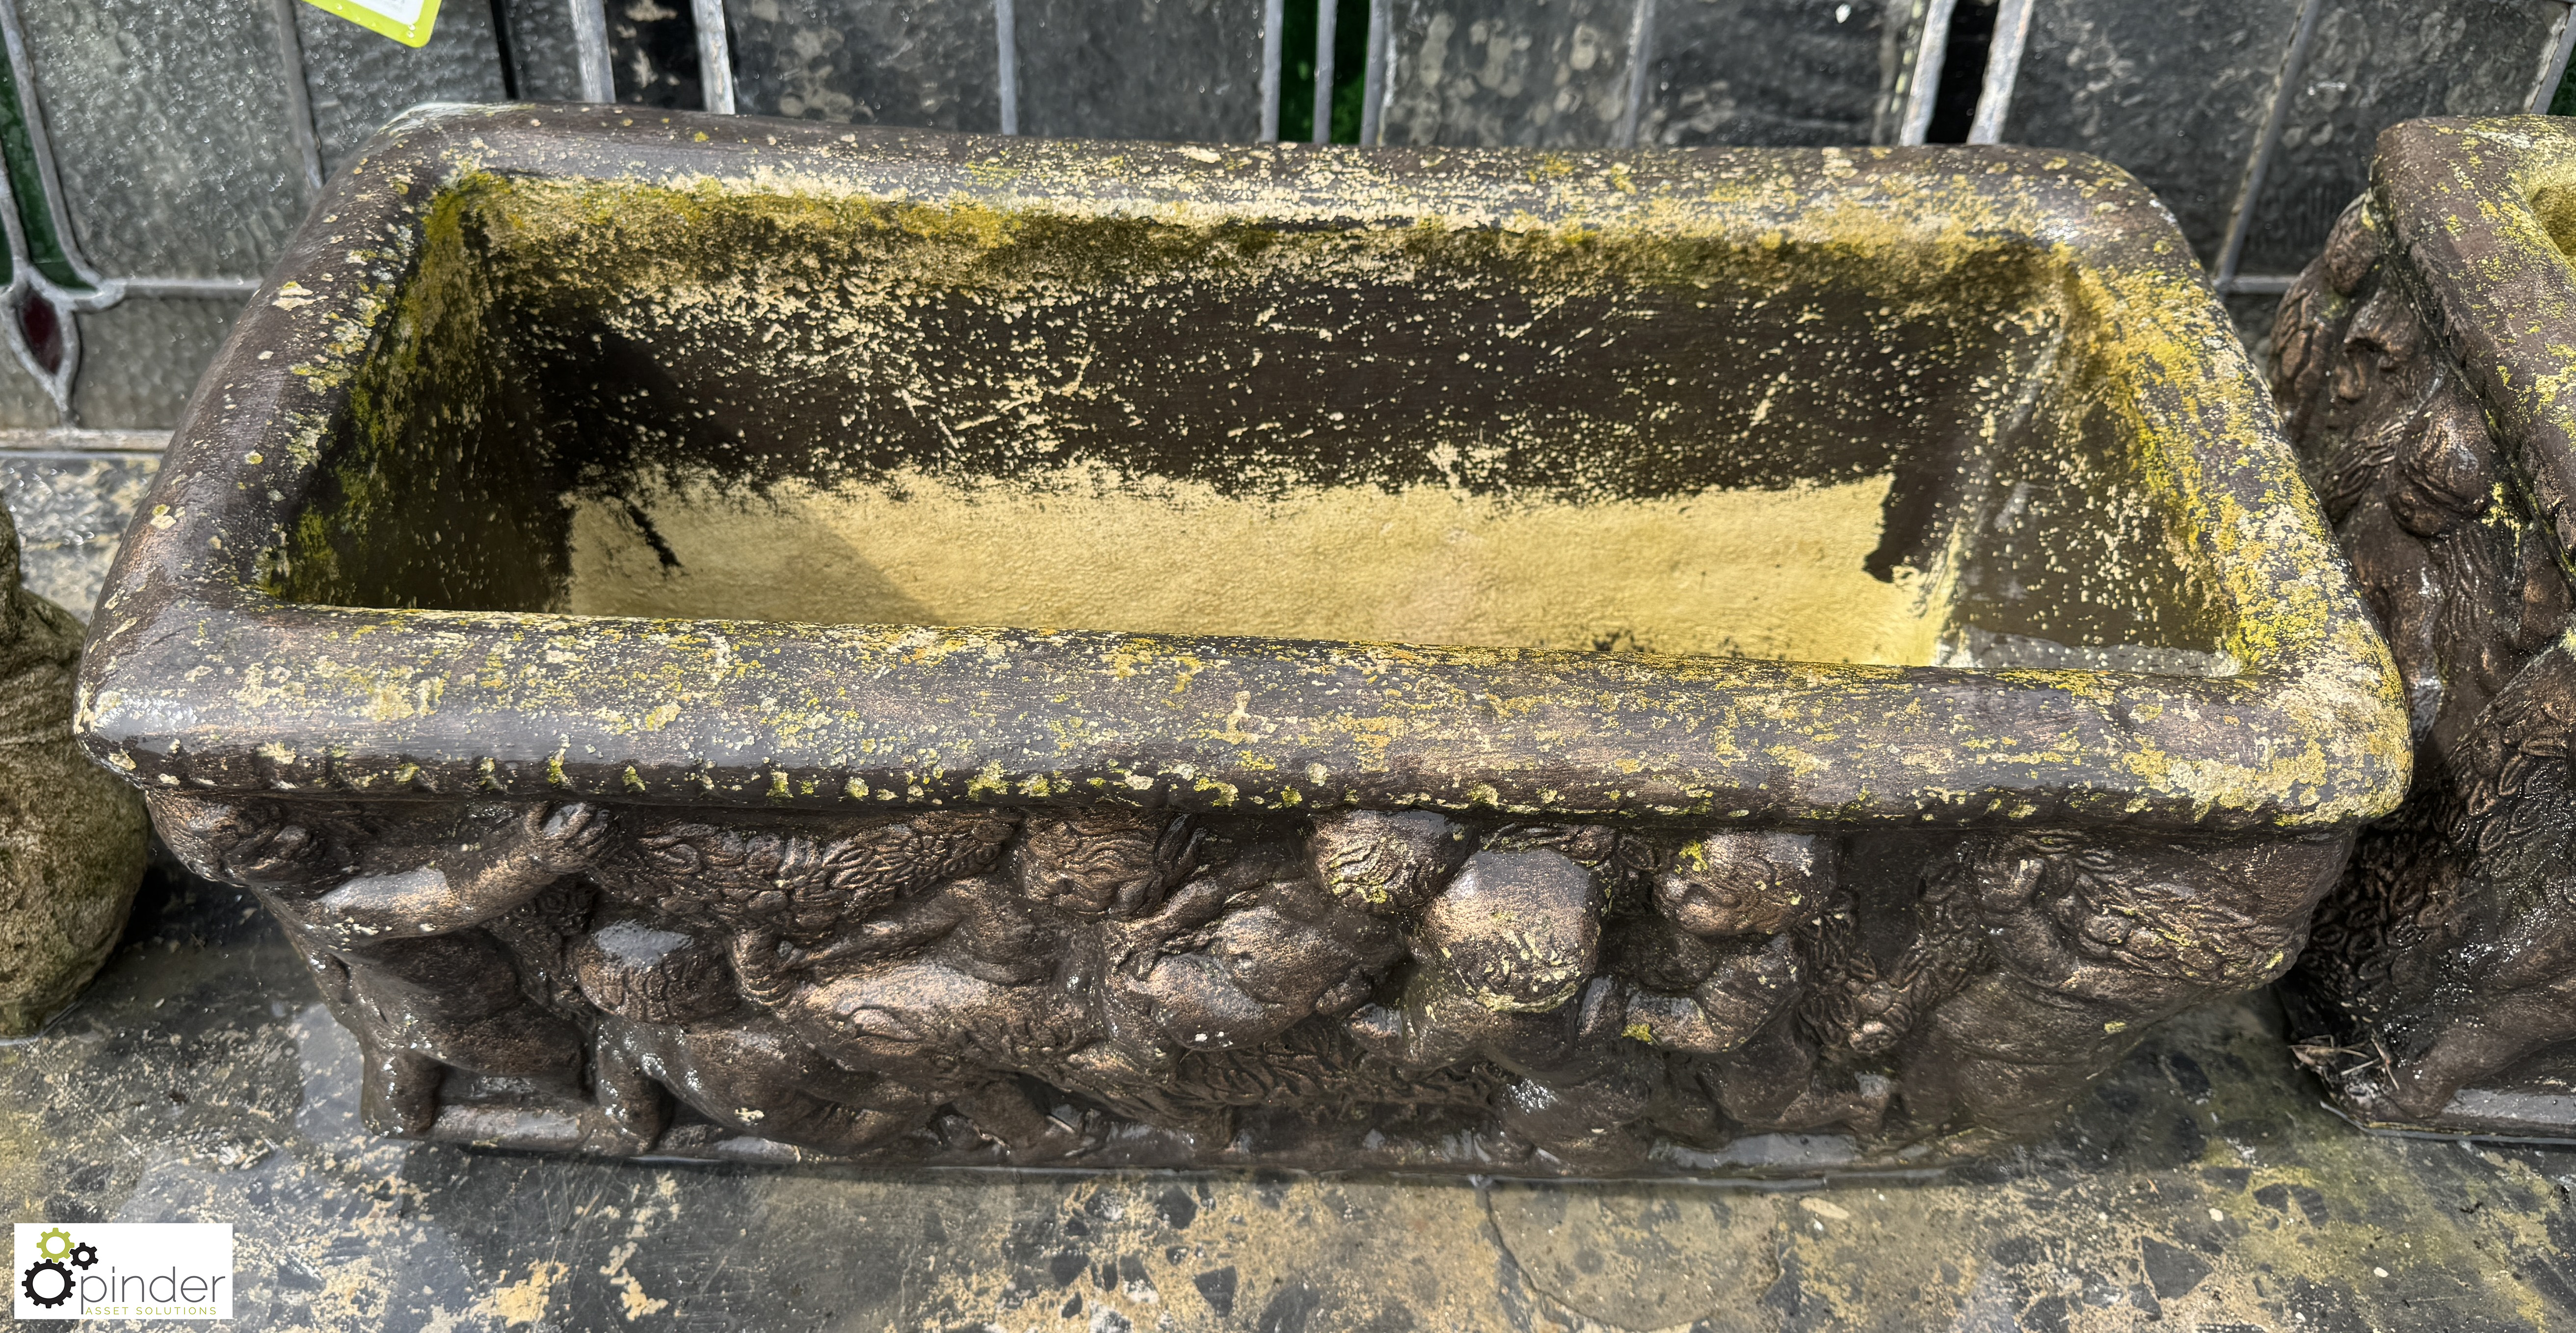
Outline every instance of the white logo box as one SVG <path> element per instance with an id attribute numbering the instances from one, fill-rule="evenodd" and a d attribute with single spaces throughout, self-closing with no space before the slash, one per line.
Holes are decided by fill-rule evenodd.
<path id="1" fill-rule="evenodd" d="M 14 1225 L 13 1262 L 9 1275 L 13 1312 L 18 1320 L 230 1320 L 233 1307 L 233 1227 L 229 1224 L 128 1224 L 21 1222 Z"/>

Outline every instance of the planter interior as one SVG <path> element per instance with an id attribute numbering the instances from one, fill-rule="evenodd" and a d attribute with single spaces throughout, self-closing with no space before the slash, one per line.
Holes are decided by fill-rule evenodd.
<path id="1" fill-rule="evenodd" d="M 431 214 L 414 315 L 358 373 L 359 429 L 297 512 L 268 579 L 284 599 L 337 605 L 878 624 L 987 625 L 1919 665 L 2014 655 L 2204 672 L 2229 670 L 2208 572 L 2176 538 L 2136 431 L 2102 408 L 2103 372 L 2069 346 L 2059 259 L 2011 238 L 1961 237 L 1895 268 L 1863 245 L 1764 250 L 1693 232 L 1276 226 L 1254 216 L 1180 227 L 1127 216 L 1029 216 L 965 206 L 492 175 L 447 191 Z"/>
<path id="2" fill-rule="evenodd" d="M 2009 151 L 1431 154 L 1022 143 L 546 108 L 533 115 L 446 111 L 396 131 L 335 187 L 209 378 L 94 632 L 82 722 L 93 752 L 143 786 L 169 841 L 204 872 L 257 888 L 313 955 L 327 996 L 372 1052 L 369 1116 L 387 1131 L 545 1149 L 863 1161 L 1353 1165 L 1606 1174 L 1783 1170 L 1940 1160 L 2030 1133 L 2159 1018 L 2284 969 L 2356 826 L 2395 802 L 2405 731 L 2387 662 L 2233 340 L 2169 223 L 2134 182 L 2092 161 Z"/>

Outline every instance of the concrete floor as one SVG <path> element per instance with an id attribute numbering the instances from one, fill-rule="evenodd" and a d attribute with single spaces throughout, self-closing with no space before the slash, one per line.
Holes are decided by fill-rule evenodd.
<path id="1" fill-rule="evenodd" d="M 156 873 L 123 949 L 81 1002 L 36 1039 L 0 1044 L 0 1203 L 13 1221 L 227 1221 L 236 1225 L 240 1328 L 431 1330 L 497 1329 L 1253 1330 L 1263 1333 L 1392 1333 L 1396 1330 L 2090 1330 L 2544 1330 L 2576 1327 L 2576 1150 L 2368 1137 L 2333 1117 L 2288 1058 L 2268 999 L 2200 1011 L 2156 1034 L 2049 1140 L 1984 1170 L 1780 1187 L 1491 1183 L 1434 1179 L 963 1173 L 845 1175 L 560 1160 L 372 1140 L 355 1125 L 356 1048 L 323 1013 L 304 969 L 266 918 L 234 891 Z M 24 534 L 30 585 L 83 609 L 157 460 L 148 454 L 0 452 L 0 484 Z"/>

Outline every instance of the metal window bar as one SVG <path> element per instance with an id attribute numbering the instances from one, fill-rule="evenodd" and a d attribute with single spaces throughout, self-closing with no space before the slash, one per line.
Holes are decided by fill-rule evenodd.
<path id="1" fill-rule="evenodd" d="M 2035 9 L 2034 0 L 1999 0 L 1995 28 L 1988 46 L 1979 95 L 1965 142 L 1972 144 L 1999 144 L 2009 109 Z M 1914 61 L 1906 79 L 1898 144 L 1911 146 L 1925 144 L 1935 111 L 1942 77 L 1949 55 L 1949 36 L 1959 0 L 1930 0 L 1916 8 L 1920 23 Z"/>
<path id="2" fill-rule="evenodd" d="M 2552 30 L 2552 39 L 2532 95 L 2527 102 L 2528 111 L 2535 114 L 2546 114 L 2568 66 L 2572 47 L 2576 49 L 2576 9 L 2563 7 Z"/>
<path id="3" fill-rule="evenodd" d="M 566 0 L 570 15 L 583 100 L 591 102 L 615 102 L 616 96 L 603 0 Z"/>
<path id="4" fill-rule="evenodd" d="M 1360 77 L 1360 141 L 1372 148 L 1386 145 L 1386 109 L 1396 101 L 1396 0 L 1368 0 L 1368 68 Z"/>
<path id="5" fill-rule="evenodd" d="M 999 134 L 1014 137 L 1020 133 L 1018 104 L 1019 82 L 1016 49 L 1016 21 L 1014 0 L 993 0 L 997 41 Z"/>
<path id="6" fill-rule="evenodd" d="M 513 25 L 509 0 L 487 0 L 489 8 L 505 101 L 516 102 L 522 100 L 518 75 L 518 37 Z"/>
<path id="7" fill-rule="evenodd" d="M 2305 0 L 2290 47 L 2285 53 L 2262 138 L 2248 166 L 2213 275 L 2213 285 L 2221 295 L 2263 289 L 2244 286 L 2236 271 L 2253 222 L 2262 185 L 2284 134 L 2291 100 L 2324 9 L 2323 0 Z"/>
<path id="8" fill-rule="evenodd" d="M 1622 148 L 1634 147 L 1637 141 L 1645 96 L 1651 75 L 1654 6 L 1655 0 L 1634 0 L 1629 46 L 1629 75 L 1623 111 L 1614 131 L 1613 145 Z"/>
<path id="9" fill-rule="evenodd" d="M 1395 39 L 1391 0 L 1370 0 L 1369 30 L 1363 80 L 1362 119 L 1358 140 L 1362 146 L 1381 145 L 1386 101 L 1391 96 L 1390 73 Z"/>
<path id="10" fill-rule="evenodd" d="M 1316 49 L 1311 142 L 1329 145 L 1331 138 L 1335 65 L 1335 43 L 1338 13 L 1337 0 L 1317 0 Z"/>
<path id="11" fill-rule="evenodd" d="M 1281 138 L 1280 105 L 1283 77 L 1284 39 L 1284 0 L 1264 0 L 1263 21 L 1262 72 L 1260 82 L 1261 112 L 1258 139 L 1263 142 L 1275 142 Z"/>
<path id="12" fill-rule="evenodd" d="M 1931 0 L 1921 11 L 1921 23 L 1905 111 L 1898 138 L 1899 145 L 1924 145 L 1935 109 L 1941 71 L 1946 61 L 1949 29 L 1955 12 L 1956 0 Z"/>
<path id="13" fill-rule="evenodd" d="M 1972 144 L 1999 144 L 2035 7 L 2032 0 L 2001 0 L 1984 70 L 1981 90 L 1966 142 Z"/>
<path id="14" fill-rule="evenodd" d="M 290 140 L 300 158 L 307 192 L 318 198 L 323 178 L 318 131 L 313 112 L 308 69 L 303 56 L 293 6 L 296 0 L 270 0 L 276 45 L 287 103 L 286 115 Z"/>
<path id="15" fill-rule="evenodd" d="M 736 115 L 736 93 L 730 58 L 728 25 L 724 0 L 693 0 L 693 15 L 698 47 L 703 108 L 711 114 Z"/>

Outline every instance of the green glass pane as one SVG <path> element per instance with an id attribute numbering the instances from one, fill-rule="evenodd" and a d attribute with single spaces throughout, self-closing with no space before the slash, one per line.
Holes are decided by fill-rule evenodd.
<path id="1" fill-rule="evenodd" d="M 33 265 L 57 286 L 76 292 L 91 289 L 73 270 L 53 223 L 12 69 L 6 60 L 0 60 L 0 158 L 4 158 L 8 179 Z M 0 282 L 10 277 L 6 255 L 0 255 Z"/>

